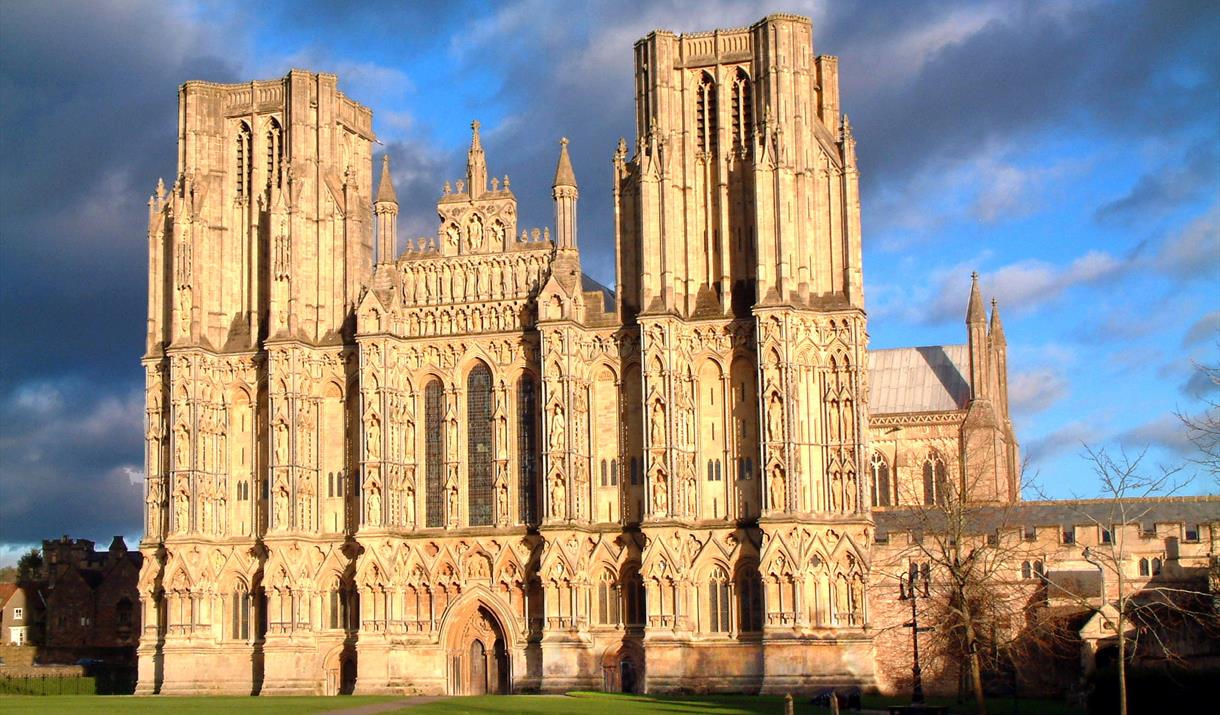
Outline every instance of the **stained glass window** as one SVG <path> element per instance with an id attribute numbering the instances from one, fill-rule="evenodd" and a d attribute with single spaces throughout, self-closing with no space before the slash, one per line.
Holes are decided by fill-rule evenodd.
<path id="1" fill-rule="evenodd" d="M 535 381 L 531 375 L 525 374 L 519 379 L 517 387 L 518 416 L 519 514 L 520 522 L 527 524 L 536 523 L 536 494 L 538 450 L 537 443 L 537 405 Z"/>
<path id="2" fill-rule="evenodd" d="M 443 486 L 443 434 L 442 423 L 443 401 L 443 390 L 439 380 L 434 380 L 425 387 L 425 452 L 426 526 L 431 527 L 441 527 L 444 523 L 442 490 Z"/>
<path id="3" fill-rule="evenodd" d="M 467 383 L 468 487 L 468 506 L 469 522 L 471 526 L 488 526 L 493 523 L 492 462 L 492 431 L 491 427 L 492 407 L 492 381 L 489 369 L 481 363 L 470 372 Z"/>

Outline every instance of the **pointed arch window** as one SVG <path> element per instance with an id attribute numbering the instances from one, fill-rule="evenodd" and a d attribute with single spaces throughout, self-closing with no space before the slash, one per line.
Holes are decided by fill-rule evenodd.
<path id="1" fill-rule="evenodd" d="M 738 618 L 740 630 L 744 632 L 756 632 L 762 630 L 764 608 L 762 580 L 756 566 L 748 566 L 739 571 L 737 579 Z"/>
<path id="2" fill-rule="evenodd" d="M 492 380 L 489 368 L 481 363 L 472 369 L 467 378 L 468 492 L 468 506 L 469 522 L 471 526 L 490 526 L 492 522 L 493 506 L 492 483 L 492 446 L 491 442 Z"/>
<path id="3" fill-rule="evenodd" d="M 444 525 L 442 490 L 443 486 L 443 446 L 444 432 L 442 428 L 443 390 L 440 379 L 434 379 L 425 386 L 425 475 L 426 523 L 427 527 L 439 527 Z"/>
<path id="4" fill-rule="evenodd" d="M 709 632 L 726 633 L 730 630 L 730 594 L 729 581 L 727 575 L 723 569 L 716 567 L 710 574 L 708 582 L 708 600 Z"/>
<path id="5" fill-rule="evenodd" d="M 753 119 L 753 107 L 751 81 L 744 69 L 738 68 L 733 80 L 732 89 L 731 108 L 733 144 L 734 152 L 743 157 L 751 145 L 750 137 L 752 133 Z"/>
<path id="6" fill-rule="evenodd" d="M 283 156 L 283 134 L 281 126 L 277 120 L 273 117 L 269 123 L 266 138 L 266 161 L 267 183 L 268 187 L 281 188 Z"/>
<path id="7" fill-rule="evenodd" d="M 517 384 L 518 436 L 519 517 L 523 524 L 532 524 L 536 522 L 536 493 L 538 448 L 537 409 L 536 384 L 532 375 L 527 373 L 520 377 Z"/>
<path id="8" fill-rule="evenodd" d="M 697 113 L 696 126 L 698 151 L 715 155 L 718 147 L 718 121 L 717 90 L 715 82 L 711 75 L 705 72 L 701 74 L 697 92 Z"/>
<path id="9" fill-rule="evenodd" d="M 943 505 L 948 497 L 948 484 L 945 463 L 937 451 L 930 451 L 923 463 L 923 503 L 927 505 L 938 504 Z"/>
<path id="10" fill-rule="evenodd" d="M 879 451 L 874 451 L 870 459 L 870 466 L 872 486 L 872 506 L 888 506 L 892 504 L 891 497 L 892 493 L 891 489 L 890 468 L 883 455 Z"/>
<path id="11" fill-rule="evenodd" d="M 249 199 L 253 164 L 253 156 L 252 133 L 248 124 L 241 121 L 236 138 L 235 156 L 236 160 L 236 195 L 239 201 L 245 202 Z"/>
<path id="12" fill-rule="evenodd" d="M 619 621 L 619 587 L 611 571 L 607 569 L 601 573 L 598 585 L 598 623 L 602 625 L 616 625 Z"/>
<path id="13" fill-rule="evenodd" d="M 243 584 L 238 584 L 231 595 L 231 612 L 230 635 L 231 639 L 245 641 L 250 639 L 251 596 Z"/>

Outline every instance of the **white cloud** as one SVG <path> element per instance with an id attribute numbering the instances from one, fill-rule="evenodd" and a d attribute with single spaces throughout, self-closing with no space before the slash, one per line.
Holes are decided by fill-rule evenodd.
<path id="1" fill-rule="evenodd" d="M 1068 395 L 1069 391 L 1069 383 L 1059 371 L 1051 368 L 1039 368 L 1032 370 L 1015 373 L 1010 376 L 1008 387 L 1010 406 L 1014 413 L 1023 416 L 1029 416 L 1044 411 Z"/>
<path id="2" fill-rule="evenodd" d="M 1170 275 L 1181 278 L 1201 278 L 1220 283 L 1220 203 L 1213 206 L 1164 243 L 1155 261 L 1156 266 Z"/>

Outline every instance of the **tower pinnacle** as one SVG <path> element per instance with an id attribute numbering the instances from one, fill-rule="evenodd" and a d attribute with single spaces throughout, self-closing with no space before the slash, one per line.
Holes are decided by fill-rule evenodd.
<path id="1" fill-rule="evenodd" d="M 561 149 L 553 184 L 553 188 L 564 186 L 576 188 L 577 184 L 567 148 L 569 142 L 567 138 L 563 137 L 560 142 Z"/>
<path id="2" fill-rule="evenodd" d="M 486 190 L 487 182 L 487 172 L 484 151 L 481 145 L 480 134 L 480 123 L 477 119 L 471 122 L 472 135 L 471 146 L 468 153 L 467 172 L 467 185 L 471 199 L 476 199 Z"/>
<path id="3" fill-rule="evenodd" d="M 986 314 L 981 297 L 979 289 L 978 280 L 979 276 L 977 272 L 972 272 L 972 285 L 966 317 L 966 323 L 969 325 L 977 323 L 982 324 L 986 322 Z"/>

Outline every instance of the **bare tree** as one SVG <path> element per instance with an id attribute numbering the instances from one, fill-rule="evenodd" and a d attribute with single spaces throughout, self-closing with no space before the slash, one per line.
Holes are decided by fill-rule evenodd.
<path id="1" fill-rule="evenodd" d="M 1082 548 L 1082 558 L 1099 570 L 1101 577 L 1101 607 L 1093 609 L 1098 594 L 1073 592 L 1060 586 L 1055 595 L 1093 610 L 1106 629 L 1116 634 L 1119 701 L 1121 715 L 1127 714 L 1127 664 L 1130 638 L 1145 634 L 1155 639 L 1164 654 L 1171 655 L 1173 650 L 1165 640 L 1160 629 L 1146 627 L 1170 612 L 1186 619 L 1208 618 L 1196 606 L 1205 593 L 1188 588 L 1165 584 L 1145 584 L 1135 587 L 1130 578 L 1132 556 L 1124 526 L 1140 524 L 1148 514 L 1154 497 L 1172 496 L 1189 482 L 1181 477 L 1182 468 L 1152 467 L 1145 464 L 1146 449 L 1133 456 L 1120 448 L 1116 455 L 1104 448 L 1095 448 L 1085 445 L 1083 455 L 1090 463 L 1097 479 L 1102 505 L 1097 509 L 1097 500 L 1091 500 L 1091 508 L 1075 509 L 1082 521 L 1096 526 L 1103 536 L 1097 545 Z M 1112 593 L 1107 593 L 1106 580 L 1115 584 Z"/>
<path id="2" fill-rule="evenodd" d="M 874 564 L 891 577 L 907 568 L 925 568 L 930 582 L 923 620 L 935 627 L 928 644 L 930 654 L 956 662 L 960 673 L 966 674 L 978 714 L 985 715 L 987 710 L 983 679 L 984 670 L 998 669 L 997 655 L 1006 651 L 1017 635 L 1014 625 L 1024 623 L 1027 594 L 1012 583 L 1022 561 L 1030 558 L 1029 546 L 1019 537 L 1017 503 L 973 502 L 972 478 L 964 475 L 956 479 L 947 478 L 938 486 L 932 503 L 905 505 L 886 514 L 894 527 L 917 535 L 907 548 L 895 553 L 891 564 Z"/>
<path id="3" fill-rule="evenodd" d="M 1193 460 L 1209 473 L 1218 486 L 1220 486 L 1220 400 L 1213 398 L 1205 398 L 1205 407 L 1202 412 L 1192 415 L 1184 411 L 1178 411 L 1177 415 L 1185 427 L 1189 438 L 1199 451 L 1199 455 Z M 1197 368 L 1205 380 L 1220 387 L 1220 367 L 1196 364 Z"/>

